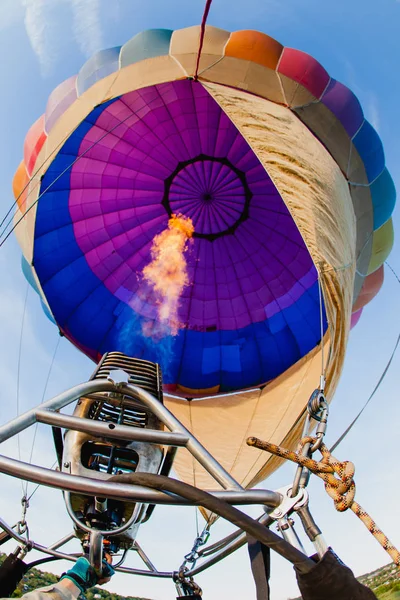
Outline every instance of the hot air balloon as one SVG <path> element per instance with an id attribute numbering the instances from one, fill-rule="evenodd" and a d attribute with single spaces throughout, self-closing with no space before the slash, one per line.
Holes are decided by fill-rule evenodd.
<path id="1" fill-rule="evenodd" d="M 349 88 L 332 78 L 315 59 L 301 51 L 286 47 L 262 32 L 250 31 L 229 32 L 207 25 L 199 54 L 199 26 L 179 30 L 153 29 L 138 34 L 122 46 L 99 52 L 84 64 L 78 75 L 60 84 L 49 97 L 46 110 L 26 135 L 23 160 L 14 177 L 14 192 L 18 205 L 16 234 L 23 253 L 23 269 L 61 333 L 96 363 L 109 351 L 161 364 L 163 375 L 164 403 L 242 487 L 251 487 L 271 473 L 281 461 L 244 444 L 249 434 L 293 448 L 301 435 L 308 398 L 320 385 L 330 401 L 342 370 L 350 325 L 357 322 L 364 307 L 378 292 L 383 282 L 383 265 L 393 245 L 392 213 L 396 194 L 378 134 L 364 116 L 360 103 Z M 181 247 L 186 276 L 172 317 L 160 319 L 160 298 L 142 277 L 152 258 L 154 240 L 167 231 L 175 217 L 188 220 L 193 228 Z M 181 449 L 173 465 L 182 480 L 209 489 L 212 480 L 208 472 Z"/>
<path id="2" fill-rule="evenodd" d="M 326 375 L 328 397 L 332 397 L 343 363 L 352 307 L 357 311 L 371 298 L 383 276 L 383 264 L 394 242 L 391 215 L 395 200 L 394 184 L 386 168 L 381 140 L 364 115 L 356 96 L 345 86 L 332 78 L 315 59 L 300 51 L 285 47 L 265 34 L 254 31 L 227 32 L 208 25 L 198 66 L 199 26 L 176 31 L 151 29 L 135 36 L 122 47 L 99 52 L 84 65 L 78 75 L 62 83 L 49 97 L 45 115 L 34 124 L 26 137 L 23 162 L 15 175 L 14 189 L 20 208 L 17 219 L 30 209 L 16 230 L 24 255 L 25 273 L 29 268 L 44 305 L 65 336 L 96 362 L 105 351 L 115 350 L 162 363 L 168 405 L 243 484 L 252 485 L 272 470 L 262 454 L 254 461 L 254 451 L 241 445 L 247 431 L 278 442 L 296 439 L 305 403 L 323 371 Z M 155 343 L 141 333 L 142 322 L 157 320 L 155 307 L 141 289 L 140 273 L 150 261 L 151 241 L 167 227 L 170 216 L 179 213 L 193 220 L 193 241 L 187 253 L 189 284 L 183 290 L 178 311 L 179 331 Z M 178 472 L 193 483 L 191 467 L 182 457 Z"/>

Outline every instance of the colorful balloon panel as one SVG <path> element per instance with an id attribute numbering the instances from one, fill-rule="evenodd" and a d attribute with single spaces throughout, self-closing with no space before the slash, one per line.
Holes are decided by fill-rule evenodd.
<path id="1" fill-rule="evenodd" d="M 31 266 L 37 277 L 39 288 L 61 330 L 94 361 L 106 350 L 116 350 L 158 361 L 165 351 L 170 358 L 164 369 L 167 388 L 200 394 L 208 390 L 221 393 L 263 384 L 280 376 L 318 347 L 327 327 L 326 305 L 320 302 L 317 269 L 301 226 L 301 209 L 289 211 L 283 194 L 250 145 L 245 130 L 236 125 L 206 87 L 207 81 L 251 93 L 264 102 L 273 101 L 294 111 L 322 144 L 320 152 L 329 153 L 350 185 L 356 222 L 354 251 L 358 272 L 354 280 L 354 307 L 366 274 L 380 267 L 391 246 L 390 217 L 395 201 L 394 186 L 385 165 L 380 137 L 365 119 L 358 98 L 345 86 L 332 78 L 314 58 L 298 50 L 286 48 L 266 34 L 255 31 L 230 32 L 207 26 L 197 82 L 192 80 L 197 61 L 199 26 L 180 30 L 155 29 L 139 33 L 122 46 L 99 52 L 86 62 L 78 74 L 59 85 L 50 96 L 45 115 L 27 136 L 25 166 L 38 170 L 40 199 L 25 224 L 33 240 Z M 162 346 L 142 335 L 143 322 L 157 319 L 154 302 L 139 277 L 148 262 L 153 238 L 167 227 L 169 216 L 178 212 L 192 219 L 196 231 L 187 256 L 191 285 L 184 289 L 179 309 L 180 330 L 177 336 L 165 334 Z M 71 132 L 53 157 L 48 155 L 57 142 L 51 131 L 67 110 Z M 74 114 L 83 114 L 86 94 L 91 94 L 83 120 L 74 121 Z M 20 169 L 14 191 L 22 190 L 24 178 Z"/>
<path id="2" fill-rule="evenodd" d="M 191 217 L 195 230 L 195 238 L 188 257 L 189 278 L 192 283 L 184 292 L 179 310 L 179 320 L 186 325 L 176 338 L 164 339 L 175 359 L 164 370 L 164 381 L 192 389 L 218 387 L 221 392 L 255 385 L 274 378 L 310 351 L 319 342 L 321 330 L 317 272 L 296 226 L 273 183 L 244 138 L 200 83 L 185 80 L 135 91 L 94 110 L 72 135 L 53 162 L 42 182 L 43 190 L 64 171 L 66 164 L 85 152 L 85 156 L 45 194 L 37 210 L 34 263 L 44 293 L 61 328 L 90 348 L 92 358 L 112 347 L 128 354 L 149 357 L 151 342 L 139 334 L 142 320 L 155 318 L 154 306 L 150 306 L 138 275 L 148 262 L 152 239 L 167 227 L 170 212 Z M 101 139 L 102 132 L 109 130 L 116 120 L 128 117 L 123 126 L 112 135 Z M 168 183 L 168 208 L 161 203 Z"/>

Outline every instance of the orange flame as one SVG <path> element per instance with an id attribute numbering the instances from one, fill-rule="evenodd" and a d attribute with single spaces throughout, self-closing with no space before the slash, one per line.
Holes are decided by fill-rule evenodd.
<path id="1" fill-rule="evenodd" d="M 194 232 L 194 227 L 191 219 L 182 215 L 172 215 L 168 223 L 168 228 L 154 238 L 151 250 L 152 262 L 143 269 L 144 280 L 148 283 L 158 298 L 157 306 L 158 318 L 162 328 L 168 326 L 168 332 L 175 336 L 178 332 L 179 326 L 178 316 L 179 300 L 183 290 L 189 283 L 185 253 L 188 243 Z M 142 331 L 145 336 L 156 337 L 162 337 L 159 326 L 148 322 L 143 324 Z"/>

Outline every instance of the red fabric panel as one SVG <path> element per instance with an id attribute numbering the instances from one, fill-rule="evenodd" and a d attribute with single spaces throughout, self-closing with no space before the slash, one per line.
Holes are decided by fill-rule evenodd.
<path id="1" fill-rule="evenodd" d="M 278 72 L 299 83 L 315 96 L 318 100 L 326 88 L 330 79 L 329 75 L 319 62 L 309 55 L 299 50 L 289 48 L 285 48 L 278 66 Z"/>
<path id="2" fill-rule="evenodd" d="M 28 174 L 31 175 L 38 155 L 43 146 L 43 145 L 46 140 L 47 136 L 44 130 L 44 115 L 42 115 L 30 128 L 26 136 L 24 144 L 24 160 Z"/>
<path id="3" fill-rule="evenodd" d="M 381 267 L 366 277 L 363 284 L 362 288 L 356 301 L 353 307 L 353 313 L 358 311 L 362 308 L 374 298 L 380 290 L 383 284 L 384 278 L 384 267 L 382 264 Z"/>

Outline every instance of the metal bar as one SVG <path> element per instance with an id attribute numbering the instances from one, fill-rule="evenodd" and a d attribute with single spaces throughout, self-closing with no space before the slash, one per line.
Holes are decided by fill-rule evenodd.
<path id="1" fill-rule="evenodd" d="M 139 399 L 144 404 L 164 423 L 171 432 L 180 433 L 189 439 L 186 446 L 189 451 L 223 488 L 240 490 L 244 489 L 218 462 L 163 404 L 143 389 L 126 383 L 115 384 L 111 381 L 105 380 L 93 380 L 76 386 L 49 400 L 0 427 L 0 443 L 19 433 L 36 422 L 36 414 L 38 410 L 48 409 L 53 410 L 60 410 L 85 394 L 103 391 L 122 393 L 135 399 Z"/>
<path id="2" fill-rule="evenodd" d="M 35 414 L 38 422 L 95 435 L 99 437 L 105 437 L 113 439 L 121 439 L 125 441 L 132 440 L 172 446 L 185 446 L 190 438 L 181 434 L 126 426 L 112 423 L 108 423 L 61 414 L 48 409 L 38 409 Z"/>
<path id="3" fill-rule="evenodd" d="M 193 456 L 222 487 L 229 490 L 230 489 L 243 490 L 243 488 L 218 462 L 182 424 L 167 408 L 156 399 L 144 390 L 130 384 L 119 383 L 119 391 L 126 395 L 138 398 L 165 424 L 170 431 L 177 432 L 189 437 L 186 447 Z"/>
<path id="4" fill-rule="evenodd" d="M 113 382 L 106 380 L 94 380 L 77 385 L 72 388 L 28 411 L 19 416 L 0 427 L 0 443 L 8 439 L 21 432 L 36 422 L 36 412 L 41 409 L 59 410 L 67 406 L 79 398 L 89 393 L 100 392 L 111 392 L 116 391 L 116 386 Z"/>
<path id="5" fill-rule="evenodd" d="M 64 545 L 76 537 L 76 536 L 75 532 L 71 532 L 71 533 L 65 536 L 58 541 L 52 544 L 48 547 L 49 549 L 56 550 Z"/>
<path id="6" fill-rule="evenodd" d="M 118 572 L 143 576 L 152 577 L 167 578 L 172 579 L 174 573 L 172 572 L 147 571 L 146 570 L 136 569 L 128 567 L 117 567 L 116 570 Z"/>
<path id="7" fill-rule="evenodd" d="M 9 458 L 0 455 L 0 472 L 15 477 L 28 481 L 67 491 L 80 493 L 84 495 L 106 497 L 124 501 L 174 505 L 194 505 L 190 502 L 173 494 L 161 492 L 133 484 L 124 484 L 88 478 L 55 471 Z M 267 490 L 237 490 L 209 491 L 212 495 L 233 505 L 265 504 L 273 508 L 280 505 L 282 498 L 281 494 Z"/>
<path id="8" fill-rule="evenodd" d="M 157 569 L 148 557 L 137 541 L 135 541 L 134 548 L 144 563 L 148 568 L 150 571 L 157 572 Z"/>
<path id="9" fill-rule="evenodd" d="M 99 531 L 92 531 L 90 534 L 90 542 L 89 561 L 98 576 L 100 577 L 102 573 L 103 567 L 102 563 L 103 559 L 103 534 Z"/>

